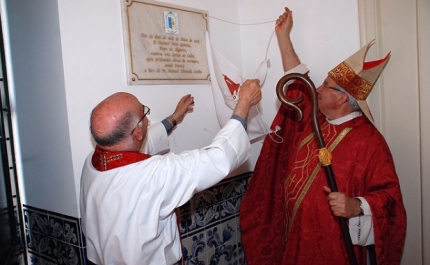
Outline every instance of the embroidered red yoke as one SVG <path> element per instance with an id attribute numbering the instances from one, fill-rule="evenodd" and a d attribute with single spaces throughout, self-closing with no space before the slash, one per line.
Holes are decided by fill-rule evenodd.
<path id="1" fill-rule="evenodd" d="M 328 186 L 326 174 L 317 158 L 318 147 L 310 120 L 311 109 L 309 95 L 305 92 L 305 98 L 299 106 L 303 111 L 303 121 L 298 122 L 293 109 L 281 106 L 272 126 L 280 125 L 283 144 L 275 143 L 270 136 L 266 138 L 248 189 L 242 202 L 240 216 L 243 243 L 248 264 L 279 264 L 304 265 L 349 264 L 348 256 L 338 220 L 331 212 L 323 186 Z M 400 263 L 404 242 L 406 226 L 406 217 L 398 180 L 390 151 L 383 137 L 364 115 L 339 125 L 328 124 L 321 114 L 320 123 L 324 139 L 333 156 L 332 165 L 339 191 L 344 192 L 351 196 L 363 196 L 368 202 L 372 210 L 377 260 L 379 264 L 391 265 Z M 366 264 L 366 247 L 354 246 L 359 265 Z M 296 82 L 288 93 L 289 98 L 296 98 L 304 89 L 300 83 Z"/>
<path id="2" fill-rule="evenodd" d="M 102 149 L 98 146 L 96 146 L 95 151 L 92 157 L 91 161 L 94 168 L 100 171 L 104 171 L 112 169 L 131 164 L 137 162 L 142 161 L 152 156 L 144 153 L 134 152 L 126 152 L 128 151 L 117 152 L 107 151 Z"/>

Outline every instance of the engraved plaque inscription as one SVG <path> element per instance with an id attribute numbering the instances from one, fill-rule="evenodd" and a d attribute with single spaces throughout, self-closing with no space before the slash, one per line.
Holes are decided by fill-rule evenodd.
<path id="1" fill-rule="evenodd" d="M 208 15 L 206 11 L 194 9 L 152 1 L 122 0 L 122 11 L 127 77 L 128 85 L 151 84 L 189 84 L 210 83 L 209 71 L 206 52 L 205 35 L 208 28 Z"/>

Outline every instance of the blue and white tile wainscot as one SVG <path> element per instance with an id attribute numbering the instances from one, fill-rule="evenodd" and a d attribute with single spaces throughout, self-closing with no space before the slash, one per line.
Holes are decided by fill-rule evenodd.
<path id="1" fill-rule="evenodd" d="M 53 212 L 40 209 L 26 205 L 23 205 L 27 250 L 28 265 L 38 264 L 49 265 L 53 264 L 76 265 L 85 264 L 85 242 L 81 230 L 80 219 Z"/>
<path id="2" fill-rule="evenodd" d="M 250 180 L 251 172 L 226 179 L 212 187 L 195 195 L 190 201 L 180 208 L 180 229 L 183 247 L 184 263 L 187 265 L 247 265 L 246 260 L 240 237 L 239 216 L 239 212 L 240 204 L 244 195 Z"/>
<path id="3" fill-rule="evenodd" d="M 189 265 L 247 265 L 240 237 L 239 216 L 240 204 L 247 188 L 252 172 L 228 178 L 208 189 L 197 194 L 188 202 L 177 210 L 180 217 L 180 230 L 183 248 L 184 264 Z M 80 219 L 26 205 L 23 206 L 27 246 L 28 265 L 49 265 L 53 264 L 76 265 L 85 265 L 85 241 L 81 228 Z"/>

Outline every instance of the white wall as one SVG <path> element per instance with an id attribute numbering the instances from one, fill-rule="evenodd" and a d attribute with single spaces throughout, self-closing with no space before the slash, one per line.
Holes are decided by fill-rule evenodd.
<path id="1" fill-rule="evenodd" d="M 9 86 L 11 94 L 11 106 L 14 125 L 16 148 L 18 177 L 20 178 L 21 200 L 24 204 L 35 206 L 47 210 L 60 212 L 71 215 L 76 215 L 77 210 L 74 174 L 72 166 L 72 154 L 71 150 L 65 88 L 63 76 L 63 67 L 57 2 L 53 0 L 47 1 L 9 1 L 3 0 L 1 4 L 1 16 L 4 35 Z"/>
<path id="2" fill-rule="evenodd" d="M 422 242 L 423 264 L 430 264 L 430 243 L 429 241 L 430 235 L 430 167 L 429 163 L 430 159 L 430 74 L 429 76 L 430 69 L 430 1 L 426 0 L 417 0 L 418 42 L 418 52 L 417 56 L 419 59 L 419 71 L 418 76 L 420 77 L 419 86 L 419 96 L 418 100 L 420 108 L 420 148 L 421 163 L 420 167 L 421 197 L 422 204 L 421 206 L 423 229 L 421 241 Z M 412 237 L 410 241 L 414 241 Z"/>
<path id="3" fill-rule="evenodd" d="M 126 86 L 126 79 L 120 1 L 90 0 L 0 0 L 3 28 L 10 26 L 5 37 L 12 94 L 13 115 L 19 139 L 17 143 L 23 199 L 24 203 L 40 208 L 79 217 L 78 199 L 81 167 L 86 156 L 93 148 L 88 128 L 90 112 L 95 105 L 107 96 L 118 91 L 130 91 L 151 108 L 150 119 L 159 120 L 172 113 L 180 96 L 189 93 L 194 95 L 196 103 L 194 113 L 188 115 L 171 137 L 172 150 L 176 152 L 208 144 L 219 129 L 209 85 L 157 86 Z M 401 182 L 409 219 L 408 235 L 403 264 L 419 264 L 422 257 L 430 247 L 426 240 L 429 236 L 430 227 L 419 216 L 430 219 L 428 210 L 429 168 L 425 163 L 429 157 L 428 141 L 429 121 L 428 81 L 429 53 L 429 5 L 427 0 L 416 0 L 411 2 L 384 0 L 365 1 L 319 0 L 237 0 L 166 0 L 166 2 L 209 11 L 209 24 L 213 46 L 244 71 L 244 77 L 251 77 L 267 53 L 272 65 L 263 88 L 262 112 L 269 124 L 279 105 L 275 95 L 275 85 L 283 73 L 275 36 L 269 43 L 276 18 L 282 13 L 285 4 L 293 10 L 294 19 L 293 40 L 301 60 L 309 65 L 315 85 L 320 84 L 328 71 L 376 35 L 378 43 L 377 49 L 369 52 L 369 59 L 376 59 L 391 50 L 393 55 L 381 79 L 386 88 L 378 86 L 368 100 L 378 125 L 392 149 Z M 261 146 L 261 142 L 253 143 L 253 157 L 240 171 L 252 170 Z M 364 10 L 360 19 L 365 25 L 358 25 L 357 1 Z M 405 111 L 404 102 L 410 107 Z"/>
<path id="4" fill-rule="evenodd" d="M 206 85 L 148 86 L 127 86 L 126 79 L 120 1 L 86 0 L 68 1 L 59 1 L 60 23 L 70 132 L 76 188 L 78 195 L 80 173 L 84 158 L 93 148 L 88 129 L 89 114 L 95 105 L 109 95 L 117 91 L 126 91 L 134 94 L 145 104 L 151 107 L 150 119 L 159 120 L 171 113 L 182 95 L 190 93 L 195 97 L 194 113 L 190 113 L 170 138 L 173 152 L 178 152 L 182 150 L 201 147 L 209 143 L 219 128 L 216 118 L 210 87 Z M 209 28 L 213 47 L 227 57 L 240 68 L 248 79 L 264 58 L 269 40 L 274 28 L 274 21 L 283 11 L 284 1 L 238 1 L 199 1 L 195 0 L 181 1 L 170 0 L 164 2 L 206 10 L 210 13 Z M 358 49 L 359 45 L 357 13 L 356 6 L 336 0 L 325 1 L 324 4 L 317 0 L 309 0 L 305 2 L 292 1 L 291 5 L 296 18 L 294 37 L 297 44 L 297 50 L 301 55 L 302 59 L 315 69 L 315 78 L 320 83 L 329 69 Z M 275 90 L 276 83 L 283 74 L 276 38 L 273 37 L 268 54 L 272 62 L 264 89 L 264 100 L 262 104 L 263 115 L 267 118 L 269 124 L 277 109 Z M 251 171 L 261 147 L 261 142 L 256 142 L 253 148 L 254 156 L 240 171 Z M 339 21 L 350 33 L 350 38 L 344 39 L 334 27 Z M 322 19 L 319 13 L 323 10 L 330 10 L 329 16 L 337 19 Z M 324 56 L 327 52 L 327 47 L 329 51 L 336 52 L 336 56 Z M 314 23 L 321 27 L 316 30 L 311 28 Z"/>
<path id="5" fill-rule="evenodd" d="M 243 21 L 249 21 L 258 22 L 271 20 L 274 22 L 242 26 L 241 31 L 243 63 L 245 76 L 251 78 L 258 66 L 265 57 L 267 52 L 267 57 L 271 62 L 272 67 L 268 70 L 268 76 L 263 87 L 262 114 L 270 124 L 279 107 L 279 101 L 275 94 L 275 88 L 278 81 L 283 75 L 282 64 L 276 36 L 272 38 L 268 49 L 269 40 L 274 31 L 275 20 L 283 13 L 286 3 L 293 12 L 294 25 L 292 32 L 292 38 L 296 52 L 300 58 L 301 62 L 306 64 L 311 70 L 310 74 L 315 85 L 321 84 L 327 75 L 328 71 L 359 49 L 358 14 L 356 2 L 351 1 L 327 0 L 322 1 L 314 0 L 304 0 L 282 1 L 278 0 L 264 1 L 253 0 L 249 1 L 240 1 L 240 15 Z M 345 37 L 345 32 L 348 32 L 348 38 Z"/>
<path id="6" fill-rule="evenodd" d="M 212 94 L 209 86 L 205 85 L 159 86 L 127 86 L 126 80 L 121 11 L 120 1 L 105 1 L 101 0 L 89 1 L 82 0 L 80 1 L 60 1 L 59 6 L 62 46 L 63 50 L 65 77 L 65 82 L 67 89 L 67 101 L 69 112 L 70 139 L 73 150 L 73 161 L 77 194 L 78 194 L 80 174 L 84 159 L 93 148 L 88 128 L 90 112 L 95 105 L 110 94 L 119 91 L 125 91 L 135 94 L 143 103 L 151 108 L 151 114 L 148 118 L 156 120 L 160 120 L 172 113 L 180 97 L 191 92 L 195 99 L 195 111 L 187 116 L 184 122 L 175 131 L 171 139 L 172 151 L 178 151 L 190 148 L 197 148 L 208 144 L 219 129 L 215 115 L 214 105 L 211 100 Z M 209 1 L 200 2 L 194 1 L 194 8 L 210 10 L 214 8 Z M 239 51 L 240 43 L 235 43 L 230 49 Z M 236 13 L 236 7 L 232 6 L 226 14 L 229 12 Z M 232 5 L 226 0 L 224 4 Z"/>
<path id="7" fill-rule="evenodd" d="M 369 105 L 373 112 L 377 126 L 386 138 L 393 155 L 401 186 L 408 219 L 406 242 L 403 258 L 403 264 L 430 264 L 429 250 L 430 246 L 428 241 L 430 228 L 428 206 L 429 196 L 429 132 L 430 126 L 429 111 L 429 85 L 430 57 L 429 42 L 430 22 L 429 18 L 430 6 L 428 0 L 415 0 L 406 2 L 399 0 L 372 0 L 370 1 L 360 1 L 361 19 L 361 34 L 363 40 L 376 38 L 380 40 L 374 53 L 380 56 L 392 51 L 390 60 L 376 87 L 369 98 Z"/>

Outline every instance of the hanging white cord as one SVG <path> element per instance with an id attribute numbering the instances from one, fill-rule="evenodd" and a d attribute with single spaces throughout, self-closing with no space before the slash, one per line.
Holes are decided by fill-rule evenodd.
<path id="1" fill-rule="evenodd" d="M 259 25 L 263 24 L 272 23 L 276 21 L 276 19 L 264 20 L 259 22 L 255 21 L 247 21 L 243 20 L 239 21 L 235 21 L 224 19 L 219 18 L 211 16 L 209 16 L 210 18 L 224 22 L 237 25 Z"/>
<path id="2" fill-rule="evenodd" d="M 258 25 L 272 23 L 276 22 L 276 19 L 266 20 L 258 22 L 254 21 L 236 21 L 238 22 L 217 18 L 218 17 L 209 16 L 210 18 L 228 23 L 238 25 Z M 283 141 L 282 137 L 277 134 L 278 130 L 280 130 L 280 126 L 276 126 L 276 130 L 271 133 L 268 133 L 269 137 L 276 143 L 282 143 Z M 270 68 L 270 60 L 267 59 L 270 45 L 275 32 L 274 30 L 271 35 L 267 44 L 265 56 L 264 60 L 267 64 L 268 68 Z M 263 119 L 262 120 L 262 121 L 266 127 L 266 128 L 270 128 Z M 272 133 L 279 139 L 281 140 L 274 139 L 272 135 Z M 261 114 L 258 108 L 256 109 L 260 116 Z M 246 80 L 241 76 L 239 77 L 243 80 Z"/>
<path id="3" fill-rule="evenodd" d="M 224 19 L 218 18 L 213 16 L 209 16 L 210 18 L 224 22 L 237 25 L 258 25 L 272 23 L 276 22 L 277 19 L 269 19 L 257 22 L 258 21 L 244 21 L 246 20 L 239 21 L 235 21 Z M 275 32 L 276 31 L 273 31 L 269 39 L 269 41 L 266 50 L 265 61 L 267 58 L 268 52 L 270 45 L 272 39 Z"/>

